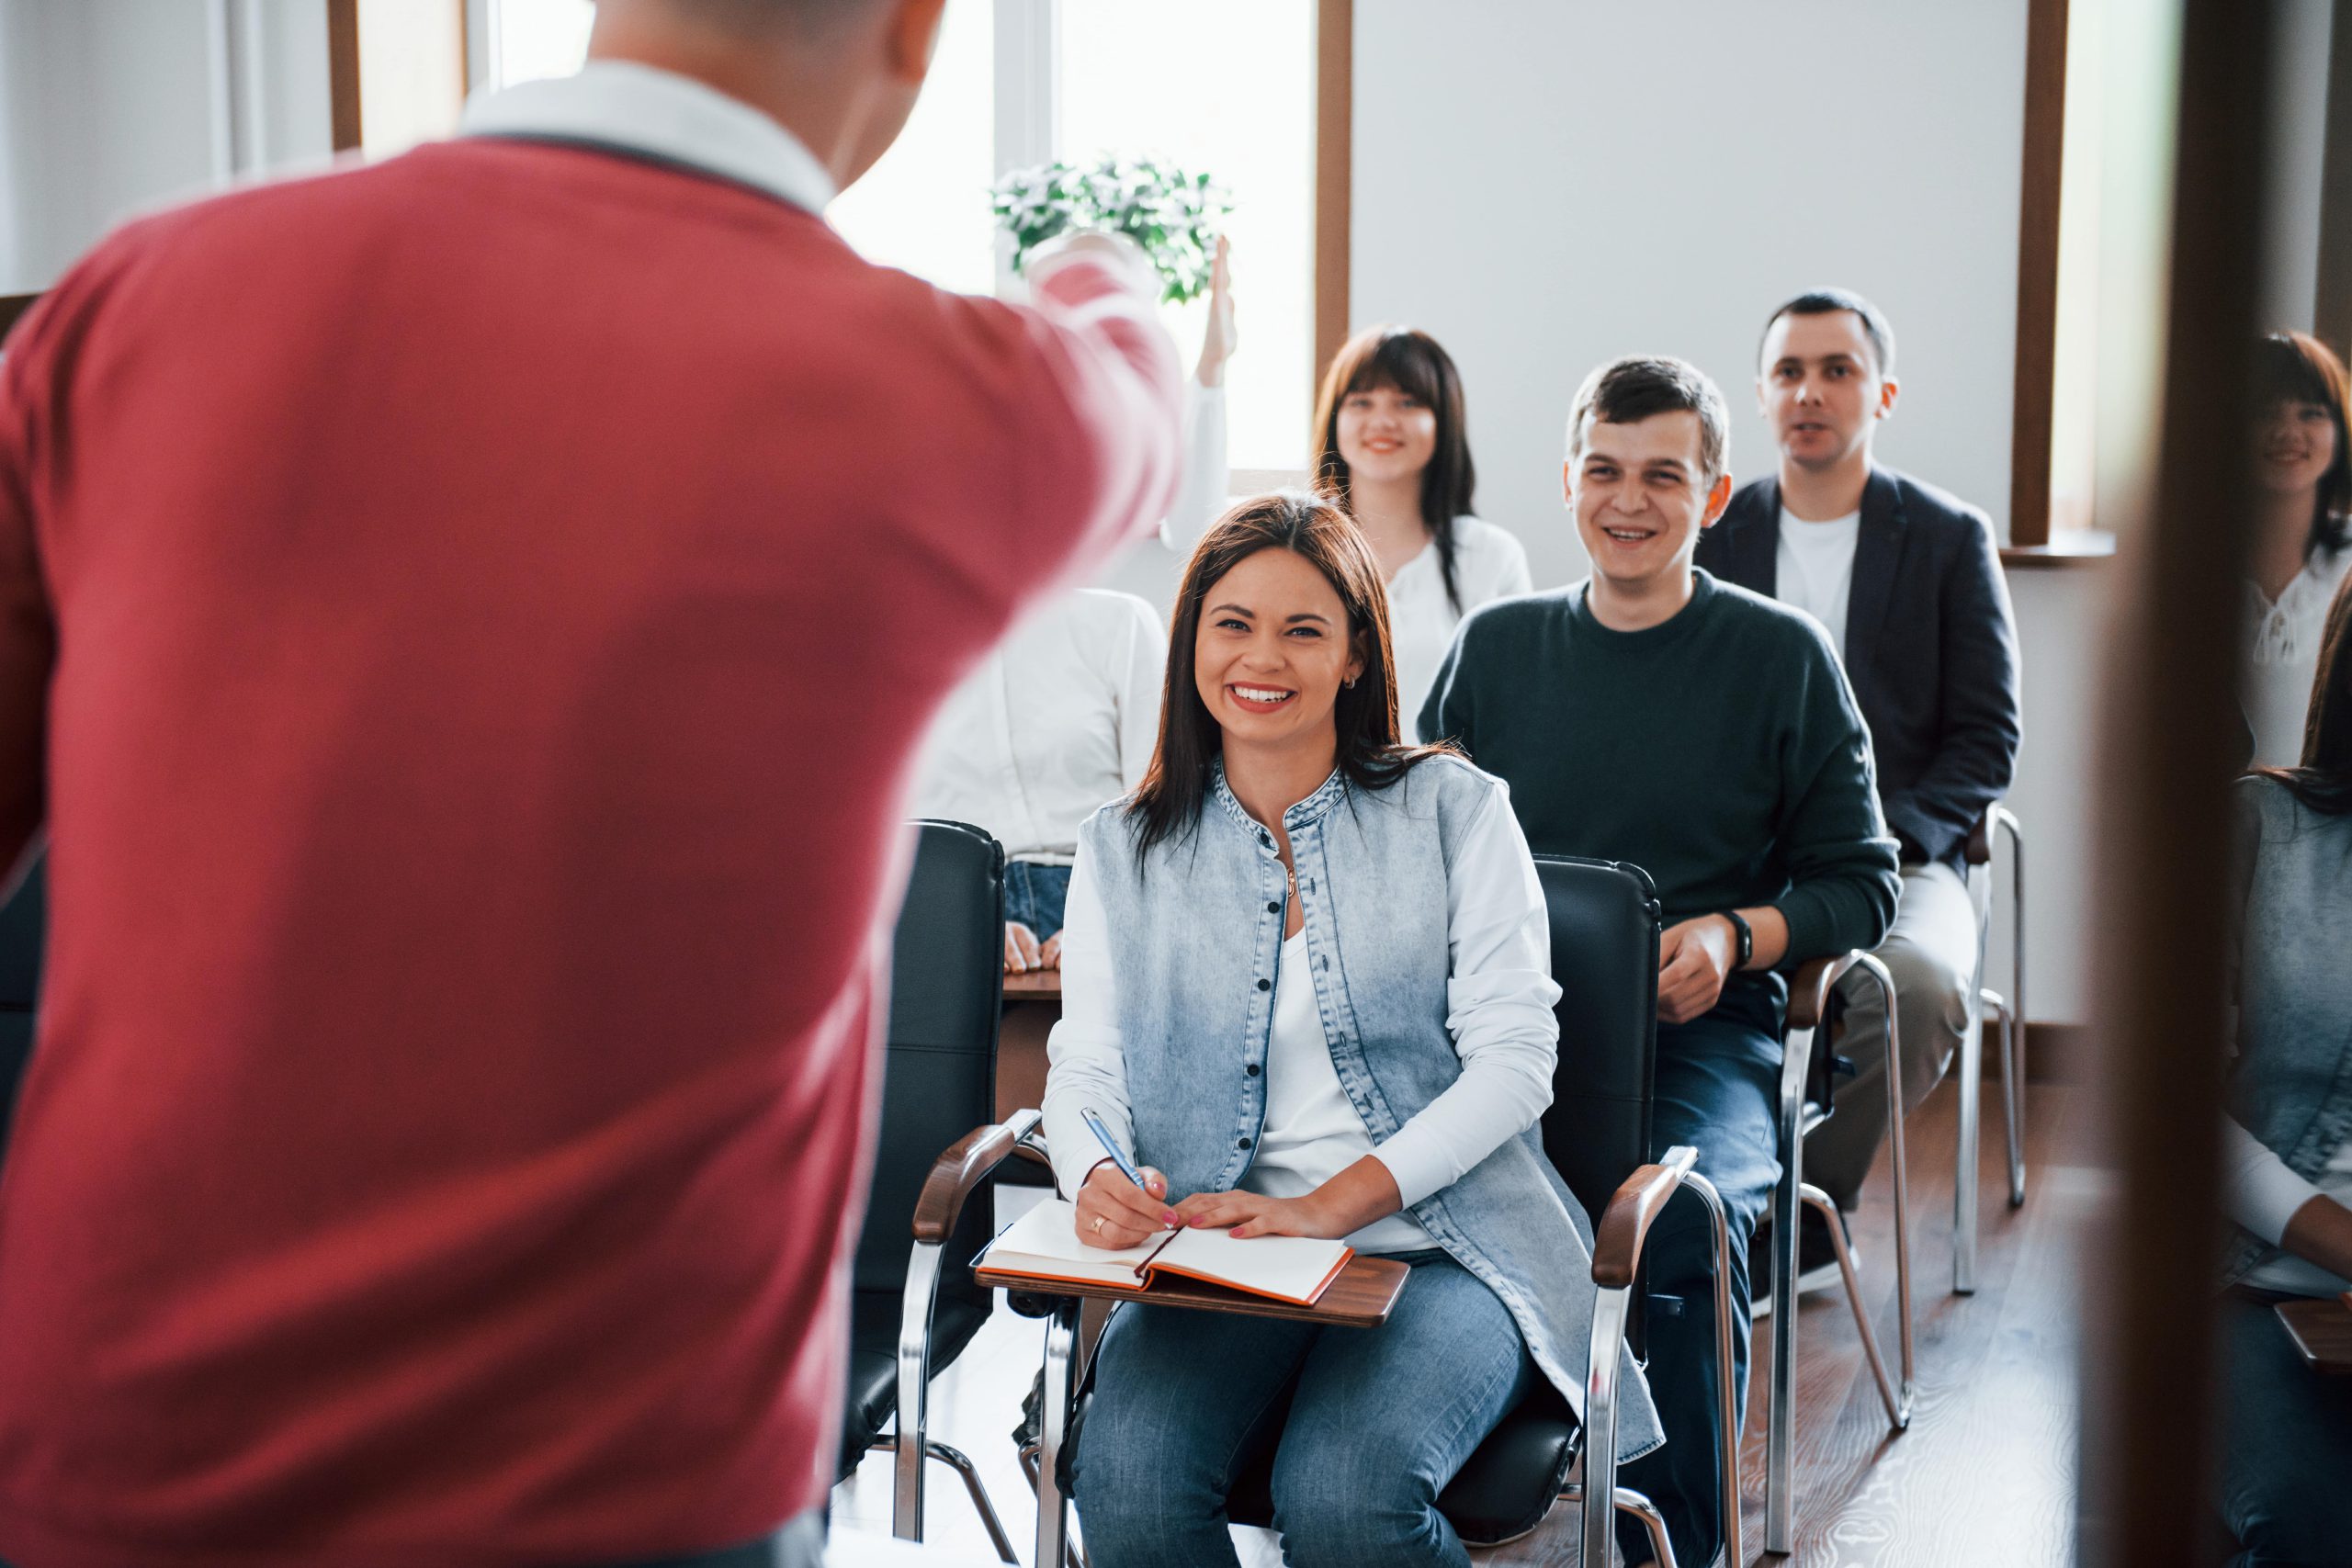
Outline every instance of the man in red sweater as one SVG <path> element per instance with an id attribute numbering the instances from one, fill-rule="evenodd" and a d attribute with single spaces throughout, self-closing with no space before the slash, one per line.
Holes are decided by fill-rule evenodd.
<path id="1" fill-rule="evenodd" d="M 909 761 L 933 706 L 1028 602 L 1159 514 L 1175 477 L 1179 371 L 1125 258 L 1100 241 L 1042 270 L 1033 310 L 954 297 L 858 258 L 819 213 L 896 135 L 922 78 L 943 0 L 604 0 L 589 69 L 478 104 L 463 136 L 368 168 L 251 190 L 136 223 L 104 242 L 24 321 L 0 367 L 0 856 L 48 830 L 52 920 L 40 1040 L 0 1189 L 0 1555 L 22 1568 L 499 1568 L 681 1558 L 695 1562 L 808 1562 L 837 1443 L 845 1265 L 864 1189 L 885 946 L 904 868 Z"/>

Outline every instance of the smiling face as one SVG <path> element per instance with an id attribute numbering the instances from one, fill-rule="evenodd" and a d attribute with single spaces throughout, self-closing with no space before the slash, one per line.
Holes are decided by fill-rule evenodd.
<path id="1" fill-rule="evenodd" d="M 1771 323 L 1763 344 L 1758 390 L 1759 406 L 1786 459 L 1808 469 L 1827 469 L 1866 452 L 1876 423 L 1893 412 L 1898 384 L 1882 375 L 1861 316 L 1853 310 L 1839 310 L 1804 314 L 1785 313 Z"/>
<path id="2" fill-rule="evenodd" d="M 1340 455 L 1357 481 L 1387 482 L 1415 479 L 1427 468 L 1436 451 L 1438 434 L 1437 412 L 1416 397 L 1394 386 L 1360 388 L 1344 394 L 1336 412 L 1336 443 Z"/>
<path id="3" fill-rule="evenodd" d="M 1223 730 L 1226 746 L 1337 745 L 1333 711 L 1341 684 L 1363 671 L 1340 593 L 1315 565 L 1293 550 L 1269 547 L 1245 557 L 1211 586 L 1204 601 L 1194 641 L 1194 683 L 1202 703 Z"/>
<path id="4" fill-rule="evenodd" d="M 2267 418 L 2256 425 L 2257 475 L 2264 489 L 2275 494 L 2305 494 L 2313 491 L 2337 457 L 2337 431 L 2332 412 L 2325 403 L 2285 398 L 2273 405 Z"/>
<path id="5" fill-rule="evenodd" d="M 1719 517 L 1729 498 L 1729 477 L 1711 479 L 1702 466 L 1702 421 L 1695 412 L 1676 409 L 1631 423 L 1609 423 L 1587 417 L 1576 456 L 1565 468 L 1566 498 L 1595 572 L 1628 597 L 1643 598 L 1688 576 L 1700 533 Z"/>

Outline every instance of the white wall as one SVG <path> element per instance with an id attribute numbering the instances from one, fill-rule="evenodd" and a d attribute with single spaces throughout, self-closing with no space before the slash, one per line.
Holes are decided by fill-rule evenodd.
<path id="1" fill-rule="evenodd" d="M 1720 382 L 1734 409 L 1732 452 L 1742 479 L 1770 470 L 1771 456 L 1753 404 L 1753 357 L 1763 316 L 1781 299 L 1815 283 L 1849 284 L 1875 299 L 1895 324 L 1905 396 L 1881 452 L 1983 505 L 2007 524 L 2026 1 L 1666 0 L 1493 0 L 1439 7 L 1407 0 L 1360 0 L 1356 9 L 1352 312 L 1356 321 L 1404 321 L 1433 332 L 1464 366 L 1484 516 L 1521 532 L 1541 584 L 1579 576 L 1585 566 L 1558 498 L 1563 423 L 1577 384 L 1591 367 L 1622 352 L 1667 352 L 1696 362 Z"/>
<path id="2" fill-rule="evenodd" d="M 2264 322 L 2266 328 L 2311 330 L 2315 318 L 2333 0 L 2274 0 L 2279 23 L 2278 58 L 2272 101 L 2274 137 Z"/>
<path id="3" fill-rule="evenodd" d="M 324 164 L 331 151 L 324 6 L 320 0 L 0 0 L 0 293 L 40 290 L 112 225 L 135 213 L 216 188 L 232 176 Z"/>

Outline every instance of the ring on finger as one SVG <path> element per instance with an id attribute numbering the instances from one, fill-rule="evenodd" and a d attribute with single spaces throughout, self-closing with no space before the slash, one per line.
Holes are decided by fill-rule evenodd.
<path id="1" fill-rule="evenodd" d="M 1094 1218 L 1091 1230 L 1093 1233 L 1101 1233 L 1104 1224 L 1104 1216 L 1099 1215 Z"/>

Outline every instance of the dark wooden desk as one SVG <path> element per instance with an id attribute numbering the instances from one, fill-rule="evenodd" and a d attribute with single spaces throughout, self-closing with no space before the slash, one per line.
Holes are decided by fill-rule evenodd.
<path id="1" fill-rule="evenodd" d="M 1221 1287 L 1166 1277 L 1143 1293 L 974 1269 L 974 1277 L 985 1285 L 1050 1295 L 1057 1307 L 1047 1321 L 1043 1351 L 1043 1404 L 1036 1483 L 1038 1503 L 1035 1562 L 1047 1564 L 1065 1562 L 1069 1503 L 1058 1483 L 1058 1466 L 1080 1376 L 1110 1302 L 1136 1301 L 1244 1314 L 1320 1322 L 1341 1326 L 1373 1326 L 1386 1320 L 1409 1275 L 1409 1267 L 1396 1260 L 1360 1256 L 1352 1257 L 1313 1307 L 1301 1307 Z M 1079 1345 L 1081 1306 L 1085 1306 L 1090 1343 Z"/>
<path id="2" fill-rule="evenodd" d="M 1048 1001 L 1057 1004 L 1061 998 L 1061 976 L 1057 969 L 1005 975 L 1002 983 L 1003 993 L 1007 998 L 1027 1001 Z"/>
<path id="3" fill-rule="evenodd" d="M 2281 1303 L 2273 1309 L 2307 1365 L 2319 1372 L 2334 1375 L 2352 1375 L 2352 1298 L 2317 1299 Z"/>
<path id="4" fill-rule="evenodd" d="M 975 1268 L 975 1279 L 983 1285 L 1027 1292 L 1114 1301 L 1126 1301 L 1356 1327 L 1376 1326 L 1386 1321 L 1408 1277 L 1410 1267 L 1395 1259 L 1360 1255 L 1351 1258 L 1312 1306 L 1302 1306 L 1218 1285 L 1163 1275 L 1144 1293 L 1061 1280 L 1041 1281 L 1032 1277 Z"/>

